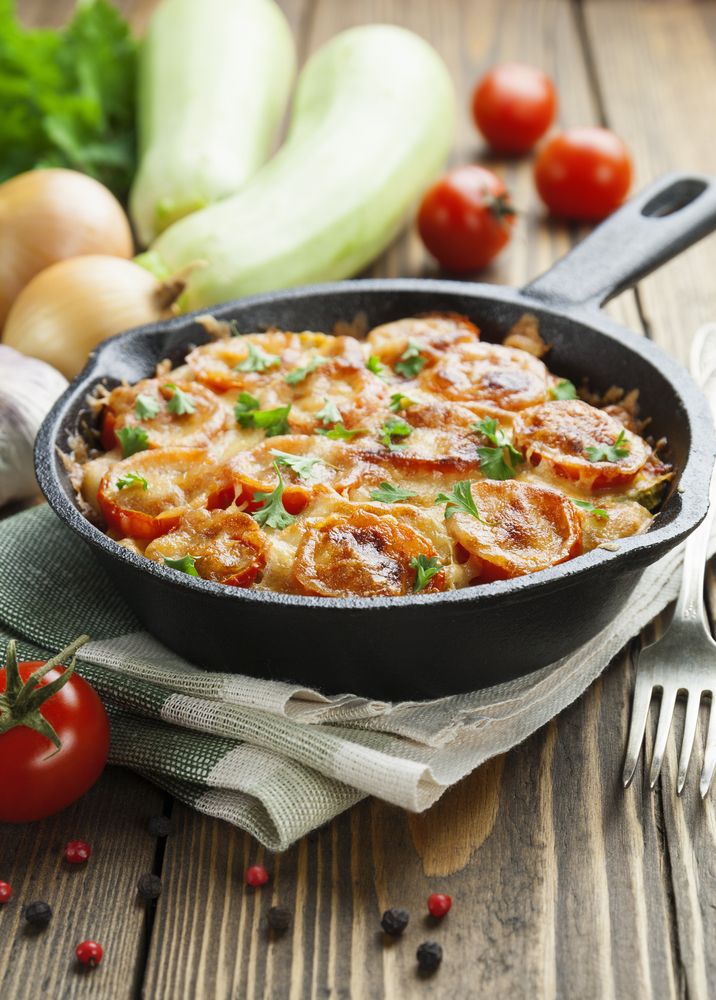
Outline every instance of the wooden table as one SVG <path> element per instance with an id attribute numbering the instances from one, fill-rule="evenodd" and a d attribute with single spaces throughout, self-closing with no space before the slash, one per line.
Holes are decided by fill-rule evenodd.
<path id="1" fill-rule="evenodd" d="M 12 882 L 17 899 L 51 899 L 58 916 L 43 936 L 27 936 L 20 928 L 19 901 L 0 913 L 0 995 L 7 998 L 136 997 L 163 1000 L 206 998 L 402 998 L 423 997 L 703 998 L 716 995 L 716 816 L 712 799 L 702 805 L 694 780 L 677 800 L 673 741 L 657 789 L 648 792 L 642 769 L 626 794 L 619 783 L 634 673 L 624 654 L 579 701 L 517 749 L 479 769 L 420 817 L 369 800 L 272 860 L 272 887 L 255 895 L 243 889 L 242 871 L 265 854 L 249 836 L 183 807 L 130 773 L 111 769 L 85 799 L 53 820 L 0 832 L 0 877 Z M 454 163 L 486 157 L 467 114 L 467 96 L 480 71 L 497 60 L 516 59 L 541 65 L 557 80 L 563 124 L 606 123 L 624 136 L 634 153 L 638 186 L 671 169 L 716 170 L 716 3 L 635 0 L 281 0 L 296 33 L 302 58 L 343 27 L 378 20 L 402 23 L 430 38 L 448 62 L 461 98 Z M 716 238 L 699 245 L 608 308 L 615 316 L 685 360 L 690 338 L 699 323 L 715 318 Z M 533 190 L 530 161 L 497 163 L 523 213 L 513 242 L 486 279 L 518 285 L 545 268 L 584 233 L 545 221 Z M 420 274 L 433 272 L 413 235 L 406 235 L 374 267 L 375 274 Z M 411 909 L 415 926 L 409 940 L 384 946 L 378 923 L 382 910 L 397 903 Z M 446 956 L 437 977 L 424 981 L 415 974 L 415 944 L 433 935 L 443 942 Z M 72 959 L 74 943 L 87 935 L 102 940 L 106 962 L 90 976 L 76 973 Z M 20 0 L 22 15 L 30 23 L 61 24 L 70 0 Z M 85 870 L 67 871 L 60 860 L 63 843 L 76 836 L 90 839 L 96 852 Z M 147 910 L 134 900 L 135 879 L 145 870 L 161 873 L 165 890 L 156 908 Z M 278 900 L 295 913 L 293 928 L 282 940 L 268 941 L 264 919 L 267 907 Z M 422 916 L 429 891 L 451 892 L 455 908 L 437 931 Z M 164 842 L 145 832 L 148 815 L 170 813 L 176 833 Z M 151 0 L 126 0 L 122 5 L 141 31 L 152 6 Z"/>

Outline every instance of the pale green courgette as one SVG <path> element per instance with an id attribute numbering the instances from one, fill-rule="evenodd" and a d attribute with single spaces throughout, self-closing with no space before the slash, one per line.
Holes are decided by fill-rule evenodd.
<path id="1" fill-rule="evenodd" d="M 237 192 L 267 159 L 288 101 L 295 71 L 295 49 L 292 34 L 283 14 L 273 0 L 163 0 L 154 13 L 140 51 L 138 104 L 140 155 L 139 168 L 130 196 L 130 213 L 140 240 L 144 246 L 175 220 Z"/>
<path id="2" fill-rule="evenodd" d="M 182 305 L 190 310 L 261 291 L 350 276 L 361 270 L 391 242 L 414 204 L 443 164 L 453 139 L 454 91 L 446 67 L 435 51 L 420 37 L 397 26 L 373 25 L 348 30 L 327 43 L 309 61 L 299 78 L 286 145 L 236 195 L 186 218 L 167 229 L 153 245 L 153 252 L 170 272 L 200 260 L 207 263 L 191 272 Z"/>

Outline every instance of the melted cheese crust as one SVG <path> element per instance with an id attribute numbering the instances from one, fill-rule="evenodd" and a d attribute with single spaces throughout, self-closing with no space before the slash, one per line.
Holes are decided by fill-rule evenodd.
<path id="1" fill-rule="evenodd" d="M 552 398 L 558 380 L 533 352 L 480 341 L 478 328 L 463 316 L 448 313 L 401 319 L 371 330 L 365 341 L 313 332 L 274 331 L 222 338 L 193 349 L 182 366 L 131 386 L 119 386 L 106 399 L 101 436 L 104 452 L 83 465 L 80 493 L 112 538 L 148 558 L 191 566 L 191 573 L 228 585 L 318 596 L 392 596 L 457 588 L 533 572 L 575 557 L 595 547 L 647 529 L 660 491 L 672 473 L 641 437 L 619 420 L 620 408 L 598 409 L 585 402 Z M 122 458 L 127 432 L 138 437 L 140 450 Z M 189 406 L 169 405 L 178 386 Z"/>

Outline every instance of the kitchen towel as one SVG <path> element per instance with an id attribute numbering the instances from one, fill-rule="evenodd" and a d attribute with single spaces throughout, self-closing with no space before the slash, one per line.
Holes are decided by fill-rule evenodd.
<path id="1" fill-rule="evenodd" d="M 612 626 L 567 657 L 528 676 L 487 689 L 428 702 L 387 703 L 353 695 L 327 696 L 286 681 L 251 678 L 252 662 L 243 662 L 237 635 L 236 664 L 243 674 L 208 673 L 184 661 L 150 637 L 121 599 L 85 545 L 44 504 L 0 522 L 0 659 L 10 638 L 16 638 L 22 659 L 45 659 L 85 631 L 93 638 L 78 654 L 78 671 L 98 690 L 110 714 L 112 730 L 111 761 L 132 768 L 196 809 L 226 820 L 251 833 L 269 849 L 279 851 L 369 794 L 416 812 L 428 808 L 449 787 L 484 762 L 518 744 L 581 695 L 625 644 L 677 595 L 682 550 L 677 549 L 646 570 L 628 603 Z M 480 649 L 460 653 L 472 656 L 479 671 Z"/>

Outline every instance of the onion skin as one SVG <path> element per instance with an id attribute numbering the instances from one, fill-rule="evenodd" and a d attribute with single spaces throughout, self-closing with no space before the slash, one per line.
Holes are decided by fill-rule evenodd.
<path id="1" fill-rule="evenodd" d="M 132 233 L 127 217 L 113 194 L 96 180 L 76 171 L 58 168 L 28 171 L 0 185 L 0 328 L 4 322 L 15 298 L 30 280 L 40 271 L 61 260 L 87 254 L 103 254 L 129 259 L 133 253 Z"/>
<path id="2" fill-rule="evenodd" d="M 131 328 L 155 321 L 170 314 L 162 284 L 146 269 L 130 261 L 108 256 L 89 255 L 58 262 L 35 276 L 18 296 L 8 315 L 3 332 L 3 342 L 21 352 L 48 362 L 70 379 L 82 370 L 90 353 L 101 341 Z"/>

